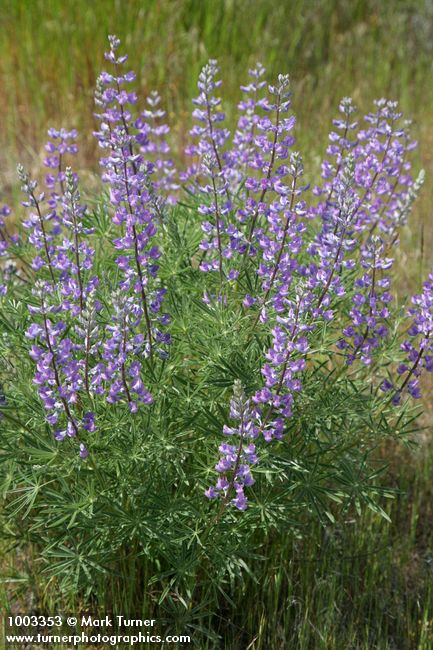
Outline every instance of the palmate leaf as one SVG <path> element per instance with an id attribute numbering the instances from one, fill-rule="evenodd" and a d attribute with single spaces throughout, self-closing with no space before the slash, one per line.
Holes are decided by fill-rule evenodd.
<path id="1" fill-rule="evenodd" d="M 29 514 L 42 491 L 44 491 L 51 481 L 47 481 L 40 477 L 39 479 L 32 476 L 21 475 L 19 483 L 20 487 L 16 487 L 12 490 L 9 491 L 9 498 L 6 507 L 8 513 L 12 518 L 18 515 L 25 519 Z"/>
<path id="2" fill-rule="evenodd" d="M 78 590 L 83 583 L 90 581 L 95 574 L 107 574 L 109 570 L 104 564 L 104 559 L 103 554 L 97 544 L 96 537 L 89 540 L 86 544 L 76 545 L 69 547 L 62 544 L 44 551 L 43 558 L 47 562 L 44 572 L 57 579 L 64 588 Z"/>

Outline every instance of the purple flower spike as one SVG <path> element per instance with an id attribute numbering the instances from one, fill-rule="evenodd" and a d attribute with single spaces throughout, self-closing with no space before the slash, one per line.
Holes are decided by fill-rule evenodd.
<path id="1" fill-rule="evenodd" d="M 141 363 L 135 358 L 141 354 L 148 354 L 149 350 L 143 336 L 135 333 L 140 322 L 137 318 L 137 309 L 133 298 L 126 296 L 119 290 L 113 298 L 113 309 L 112 324 L 106 327 L 106 337 L 103 347 L 103 361 L 96 366 L 92 381 L 93 386 L 101 388 L 97 392 L 106 392 L 106 398 L 109 403 L 116 403 L 120 401 L 127 401 L 131 413 L 137 412 L 137 402 L 149 406 L 153 401 L 152 396 L 145 386 L 141 378 Z"/>
<path id="2" fill-rule="evenodd" d="M 113 223 L 119 227 L 119 235 L 112 243 L 119 252 L 118 265 L 123 277 L 119 285 L 121 291 L 131 298 L 136 324 L 146 336 L 146 351 L 152 357 L 154 349 L 159 354 L 164 355 L 166 351 L 159 346 L 160 341 L 167 343 L 169 339 L 160 336 L 160 322 L 156 315 L 161 307 L 164 290 L 159 287 L 157 278 L 159 251 L 154 241 L 157 230 L 157 222 L 162 220 L 162 206 L 164 202 L 156 192 L 162 188 L 161 182 L 153 182 L 152 177 L 155 165 L 146 156 L 155 153 L 155 146 L 150 143 L 157 127 L 149 125 L 146 119 L 153 121 L 157 116 L 157 98 L 153 95 L 150 101 L 155 110 L 134 121 L 132 117 L 132 108 L 137 102 L 136 94 L 126 88 L 135 77 L 134 73 L 122 71 L 121 66 L 127 60 L 127 56 L 118 56 L 117 51 L 121 42 L 114 36 L 109 36 L 110 51 L 106 53 L 106 59 L 114 65 L 113 73 L 103 72 L 98 79 L 95 98 L 96 104 L 102 111 L 95 115 L 100 122 L 100 130 L 95 133 L 100 147 L 108 154 L 100 160 L 104 171 L 101 179 L 109 185 L 110 198 L 113 209 Z"/>
<path id="3" fill-rule="evenodd" d="M 7 218 L 10 215 L 11 211 L 7 205 L 3 205 L 0 209 L 0 257 L 5 256 L 7 250 L 9 245 L 10 238 L 7 232 L 6 228 L 6 224 L 3 218 Z"/>
<path id="4" fill-rule="evenodd" d="M 233 390 L 233 396 L 230 403 L 230 418 L 238 424 L 232 427 L 224 426 L 223 430 L 224 434 L 235 440 L 235 444 L 222 443 L 219 448 L 220 458 L 214 469 L 220 474 L 215 486 L 208 488 L 205 492 L 205 496 L 210 499 L 222 498 L 225 504 L 229 502 L 240 510 L 246 510 L 248 501 L 244 492 L 245 488 L 255 484 L 251 472 L 251 467 L 258 462 L 255 444 L 250 441 L 258 437 L 258 428 L 254 423 L 254 412 L 251 406 L 251 401 L 246 397 L 240 381 L 236 379 Z"/>
<path id="5" fill-rule="evenodd" d="M 346 353 L 346 361 L 350 366 L 358 356 L 365 365 L 370 365 L 374 351 L 380 344 L 381 340 L 387 336 L 388 330 L 386 323 L 389 316 L 389 310 L 388 305 L 392 298 L 389 291 L 390 281 L 385 272 L 389 270 L 393 263 L 393 259 L 385 257 L 384 242 L 380 237 L 372 235 L 361 249 L 360 263 L 364 273 L 356 279 L 354 286 L 355 292 L 352 300 L 353 304 L 350 314 L 353 323 L 343 330 L 343 337 L 337 345 Z"/>
<path id="6" fill-rule="evenodd" d="M 267 109 L 267 101 L 263 96 L 264 89 L 268 86 L 264 78 L 266 71 L 262 64 L 258 63 L 254 69 L 249 70 L 250 82 L 246 85 L 241 86 L 244 97 L 237 107 L 242 113 L 233 137 L 233 149 L 225 156 L 230 164 L 230 183 L 237 190 L 241 185 L 247 173 L 252 169 L 257 168 L 257 162 L 261 152 L 256 139 L 261 118 L 260 111 Z M 257 188 L 254 184 L 247 189 Z"/>
<path id="7" fill-rule="evenodd" d="M 199 96 L 192 101 L 197 108 L 193 111 L 193 117 L 196 123 L 189 133 L 198 143 L 189 145 L 185 152 L 188 156 L 201 157 L 207 155 L 213 157 L 219 174 L 223 171 L 223 149 L 230 135 L 229 130 L 219 125 L 225 120 L 225 114 L 220 110 L 221 104 L 221 99 L 215 96 L 215 91 L 220 87 L 222 82 L 216 78 L 220 71 L 216 60 L 209 60 L 208 64 L 203 67 L 199 76 L 198 82 Z M 199 175 L 200 170 L 197 164 L 192 164 L 180 178 L 184 182 Z M 194 193 L 197 189 L 193 184 L 190 188 Z"/>
<path id="8" fill-rule="evenodd" d="M 176 178 L 176 171 L 173 160 L 169 158 L 170 148 L 166 138 L 170 131 L 169 125 L 160 122 L 165 118 L 166 112 L 160 108 L 161 98 L 156 91 L 152 91 L 147 99 L 148 108 L 143 111 L 141 115 L 135 122 L 135 128 L 138 130 L 136 138 L 137 142 L 140 146 L 140 150 L 144 157 L 152 161 L 153 165 L 153 172 L 155 177 L 154 184 L 155 190 L 166 196 L 167 202 L 171 205 L 176 204 L 176 194 L 179 188 Z"/>
<path id="9" fill-rule="evenodd" d="M 394 388 L 396 391 L 393 402 L 398 404 L 403 393 L 407 392 L 412 398 L 417 399 L 421 398 L 421 392 L 419 380 L 423 371 L 433 372 L 433 270 L 423 286 L 423 290 L 421 294 L 413 296 L 411 300 L 413 306 L 408 309 L 407 314 L 413 320 L 408 331 L 409 337 L 400 345 L 405 355 L 404 363 L 400 365 L 398 372 L 400 380 L 395 382 Z M 387 386 L 391 383 L 386 381 Z"/>
<path id="10" fill-rule="evenodd" d="M 53 259 L 55 252 L 55 245 L 56 237 L 60 234 L 61 230 L 60 222 L 55 210 L 43 208 L 46 201 L 45 192 L 37 193 L 38 185 L 36 181 L 32 181 L 21 165 L 18 165 L 17 170 L 19 178 L 22 184 L 22 190 L 28 199 L 22 203 L 29 211 L 29 218 L 23 222 L 23 226 L 30 231 L 28 239 L 29 243 L 34 247 L 36 254 L 33 260 L 32 266 L 35 271 L 43 269 L 48 271 L 49 277 L 53 285 L 56 283 L 56 279 Z"/>
<path id="11" fill-rule="evenodd" d="M 75 143 L 77 136 L 77 130 L 68 131 L 62 127 L 60 130 L 49 128 L 48 133 L 50 140 L 45 146 L 48 155 L 44 160 L 44 165 L 51 170 L 45 177 L 46 186 L 51 190 L 50 200 L 47 202 L 50 208 L 55 210 L 65 191 L 65 182 L 66 180 L 64 160 L 66 155 L 75 155 L 78 150 L 77 144 Z"/>

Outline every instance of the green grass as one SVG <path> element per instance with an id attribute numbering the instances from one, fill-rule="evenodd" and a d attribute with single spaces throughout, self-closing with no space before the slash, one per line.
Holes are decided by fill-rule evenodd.
<path id="1" fill-rule="evenodd" d="M 46 129 L 50 126 L 76 126 L 83 134 L 79 165 L 97 169 L 97 151 L 92 136 L 93 84 L 103 61 L 107 33 L 118 33 L 130 55 L 131 67 L 138 72 L 142 94 L 156 87 L 161 92 L 173 129 L 173 142 L 183 144 L 188 127 L 190 107 L 200 66 L 211 56 L 220 59 L 229 119 L 248 66 L 260 59 L 273 75 L 281 71 L 291 73 L 300 150 L 316 169 L 339 98 L 350 94 L 361 108 L 367 110 L 372 99 L 384 95 L 400 100 L 404 112 L 415 120 L 415 132 L 420 144 L 418 162 L 427 171 L 427 182 L 402 242 L 400 296 L 419 284 L 433 263 L 432 203 L 433 199 L 433 88 L 432 79 L 433 5 L 426 0 L 375 2 L 368 0 L 284 0 L 141 0 L 118 1 L 56 0 L 3 0 L 0 9 L 0 193 L 8 197 L 16 188 L 15 167 L 17 160 L 31 166 L 41 158 Z M 390 473 L 399 492 L 396 499 L 388 503 L 391 525 L 371 512 L 355 522 L 347 521 L 325 529 L 311 526 L 301 539 L 271 540 L 256 568 L 257 581 L 235 590 L 235 606 L 222 605 L 220 622 L 227 648 L 256 650 L 272 648 L 429 650 L 433 645 L 433 569 L 432 504 L 433 448 L 428 433 L 419 450 L 411 454 L 384 450 L 392 460 Z M 13 592 L 24 609 L 38 601 L 40 608 L 52 612 L 59 607 L 56 590 L 41 573 L 37 558 L 23 557 L 11 550 L 3 559 L 0 605 L 8 609 Z M 115 592 L 116 607 L 125 611 L 130 603 L 128 594 Z M 60 603 L 66 608 L 78 603 Z"/>

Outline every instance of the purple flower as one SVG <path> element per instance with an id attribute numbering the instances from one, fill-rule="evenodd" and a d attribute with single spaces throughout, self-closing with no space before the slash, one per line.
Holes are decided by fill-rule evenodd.
<path id="1" fill-rule="evenodd" d="M 79 445 L 80 450 L 79 454 L 81 459 L 85 459 L 88 457 L 89 453 L 89 452 L 84 443 L 80 443 L 80 447 Z"/>

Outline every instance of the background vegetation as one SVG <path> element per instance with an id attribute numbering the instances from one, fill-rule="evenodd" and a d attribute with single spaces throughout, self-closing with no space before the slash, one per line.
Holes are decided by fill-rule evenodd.
<path id="1" fill-rule="evenodd" d="M 256 59 L 262 61 L 272 74 L 289 71 L 294 92 L 293 106 L 301 124 L 299 146 L 309 167 L 314 169 L 326 144 L 326 134 L 340 98 L 350 94 L 361 109 L 368 109 L 372 99 L 381 96 L 399 100 L 407 116 L 414 118 L 419 147 L 419 165 L 426 169 L 427 181 L 404 236 L 399 259 L 401 297 L 417 288 L 433 262 L 432 200 L 433 196 L 433 7 L 431 0 L 309 0 L 141 0 L 117 1 L 55 0 L 2 0 L 0 11 L 0 189 L 2 201 L 16 192 L 15 165 L 20 160 L 30 167 L 41 159 L 47 126 L 77 127 L 82 134 L 80 164 L 98 170 L 96 145 L 91 136 L 94 80 L 101 67 L 107 33 L 118 33 L 130 55 L 131 67 L 138 71 L 143 93 L 158 88 L 175 129 L 172 136 L 180 152 L 189 124 L 190 106 L 199 70 L 209 57 L 220 59 L 228 115 L 239 97 L 238 85 Z M 427 650 L 433 646 L 433 446 L 431 442 L 431 399 L 427 398 L 423 432 L 417 450 L 382 450 L 391 461 L 386 483 L 394 485 L 397 497 L 386 506 L 392 524 L 371 513 L 359 520 L 314 528 L 303 539 L 274 544 L 265 564 L 260 562 L 259 579 L 237 594 L 238 619 L 221 610 L 222 628 L 231 630 L 232 648 L 386 648 Z M 56 609 L 55 597 L 32 558 L 22 558 L 9 551 L 3 559 L 1 598 L 5 607 L 12 591 L 19 587 L 22 601 L 29 607 L 37 601 L 48 610 Z"/>

